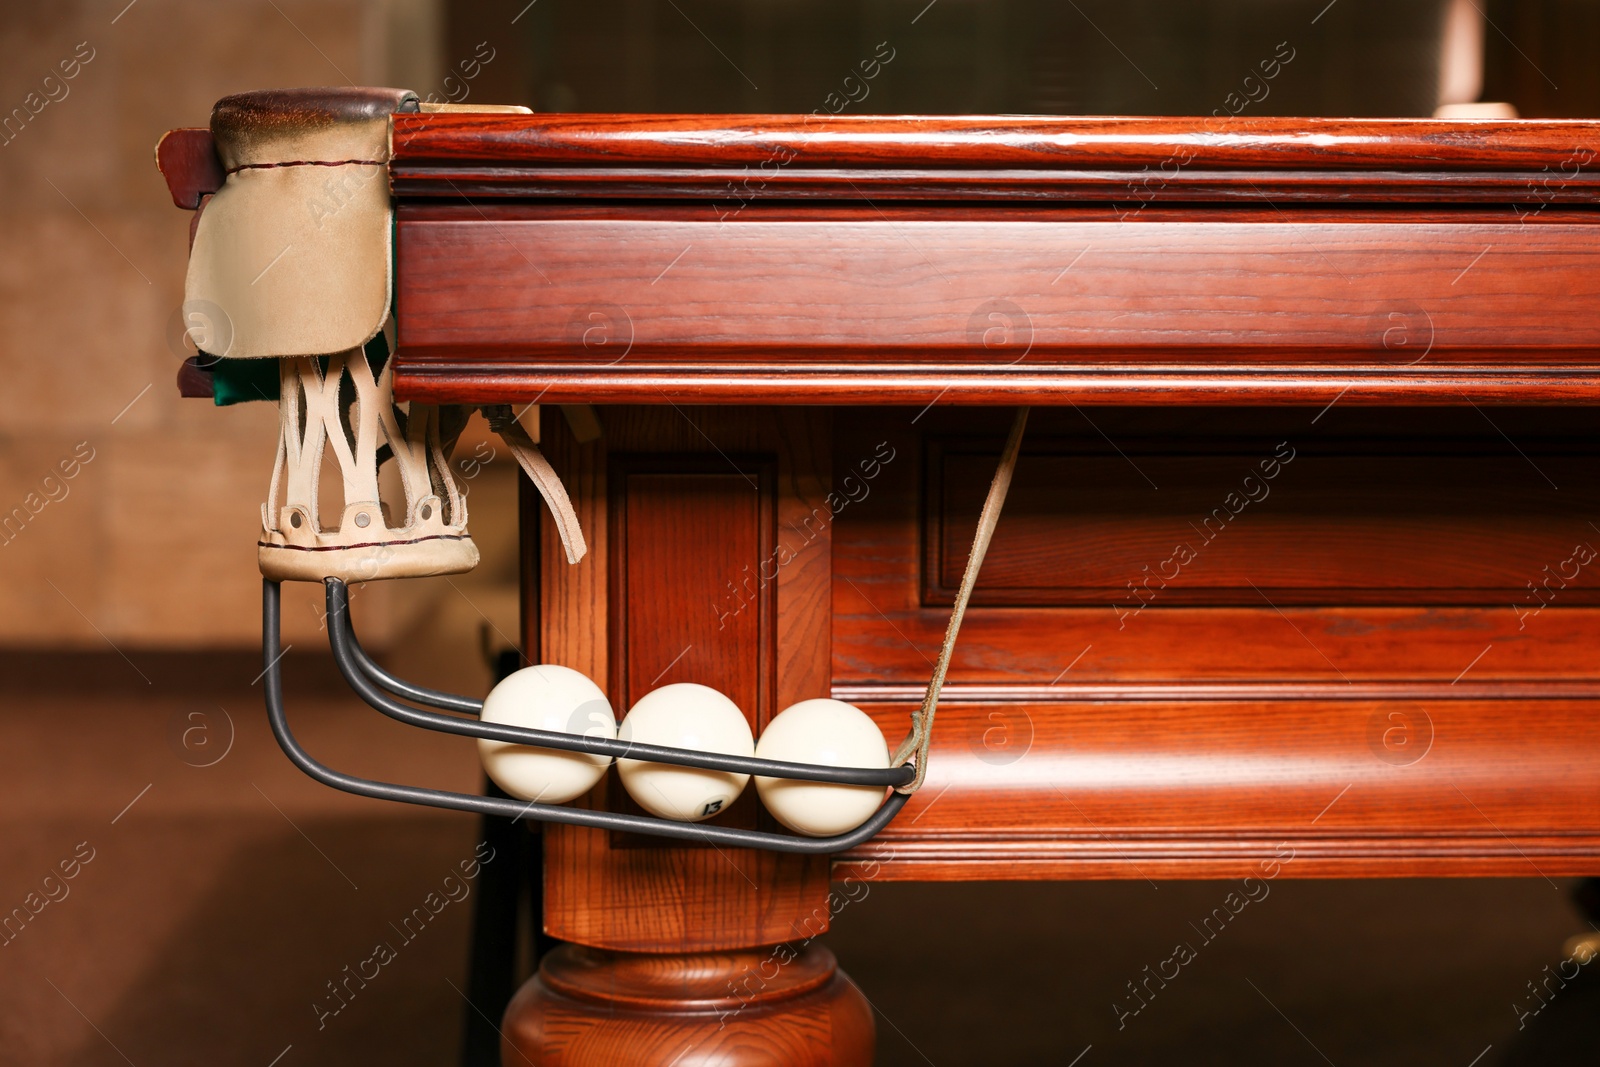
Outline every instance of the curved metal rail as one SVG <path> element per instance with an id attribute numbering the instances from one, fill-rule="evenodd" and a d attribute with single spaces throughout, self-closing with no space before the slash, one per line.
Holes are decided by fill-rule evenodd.
<path id="1" fill-rule="evenodd" d="M 280 587 L 278 582 L 263 580 L 263 681 L 268 718 L 275 738 L 290 760 L 307 775 L 330 787 L 372 798 L 520 819 L 588 826 L 678 839 L 799 854 L 828 854 L 844 851 L 870 840 L 897 816 L 910 796 L 893 791 L 874 815 L 855 830 L 831 837 L 813 838 L 460 793 L 376 781 L 345 774 L 320 764 L 298 744 L 287 723 L 280 670 Z M 376 667 L 355 644 L 348 617 L 348 589 L 337 579 L 327 580 L 330 643 L 342 673 L 355 691 L 374 708 L 403 722 L 437 731 L 543 747 L 800 780 L 887 787 L 911 781 L 915 769 L 910 765 L 885 769 L 838 768 L 722 755 L 484 723 L 422 711 L 392 699 L 381 690 L 363 664 Z M 379 676 L 413 692 L 464 703 L 474 702 L 414 686 L 380 672 Z"/>

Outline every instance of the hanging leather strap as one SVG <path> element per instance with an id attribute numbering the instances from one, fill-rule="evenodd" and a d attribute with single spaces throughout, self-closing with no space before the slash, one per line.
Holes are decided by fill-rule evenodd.
<path id="1" fill-rule="evenodd" d="M 937 661 L 920 709 L 912 713 L 911 729 L 894 754 L 891 766 L 900 766 L 914 756 L 916 775 L 913 781 L 896 789 L 908 795 L 918 790 L 925 780 L 931 743 L 932 728 L 939 698 L 954 650 L 960 626 L 1008 493 L 1030 409 L 1024 406 L 1018 410 L 982 510 L 975 535 Z"/>
<path id="2" fill-rule="evenodd" d="M 559 535 L 569 564 L 575 564 L 585 556 L 587 548 L 578 517 L 560 477 L 520 424 L 512 419 L 494 427 L 507 445 L 512 454 L 539 492 L 547 505 Z"/>

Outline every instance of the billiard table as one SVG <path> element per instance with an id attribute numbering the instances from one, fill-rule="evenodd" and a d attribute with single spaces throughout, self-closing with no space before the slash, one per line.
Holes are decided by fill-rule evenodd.
<path id="1" fill-rule="evenodd" d="M 506 1064 L 870 1063 L 873 1012 L 824 947 L 829 920 L 880 882 L 913 880 L 1228 879 L 1600 874 L 1600 565 L 1600 214 L 1600 123 L 1569 121 L 482 114 L 394 114 L 386 175 L 393 211 L 394 396 L 439 405 L 537 405 L 537 437 L 581 521 L 590 552 L 574 565 L 531 488 L 522 507 L 524 658 L 574 667 L 600 682 L 618 711 L 667 682 L 702 682 L 732 697 L 756 730 L 794 701 L 831 696 L 865 708 L 894 742 L 924 694 L 1013 409 L 1033 408 L 1014 482 L 956 646 L 923 786 L 881 834 L 839 855 L 789 855 L 581 826 L 543 827 L 542 926 L 555 947 L 504 1015 Z M 174 195 L 191 208 L 219 178 L 200 130 L 167 144 Z M 750 789 L 715 824 L 775 830 Z M 578 805 L 636 812 L 613 774 Z"/>

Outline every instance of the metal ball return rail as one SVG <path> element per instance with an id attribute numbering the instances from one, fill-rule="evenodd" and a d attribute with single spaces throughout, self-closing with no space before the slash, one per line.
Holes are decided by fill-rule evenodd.
<path id="1" fill-rule="evenodd" d="M 906 786 L 916 777 L 913 764 L 879 769 L 845 768 L 740 757 L 488 723 L 416 708 L 395 697 L 466 716 L 480 714 L 483 702 L 414 685 L 383 671 L 360 647 L 350 621 L 348 587 L 338 578 L 325 579 L 329 641 L 338 669 L 352 689 L 371 707 L 403 723 L 434 731 L 538 747 L 795 780 L 888 788 Z M 277 742 L 292 762 L 311 778 L 336 789 L 373 798 L 520 819 L 561 823 L 796 854 L 832 854 L 869 841 L 895 818 L 911 795 L 894 790 L 868 821 L 845 834 L 816 838 L 476 795 L 382 782 L 348 775 L 321 764 L 302 748 L 288 727 L 280 671 L 280 583 L 267 579 L 263 584 L 263 680 L 269 721 Z"/>

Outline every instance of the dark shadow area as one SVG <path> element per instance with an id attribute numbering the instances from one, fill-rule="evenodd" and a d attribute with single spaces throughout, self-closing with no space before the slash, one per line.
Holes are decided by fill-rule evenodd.
<path id="1" fill-rule="evenodd" d="M 1590 962 L 1570 981 L 1561 981 L 1559 971 L 1547 986 L 1544 972 L 1531 977 L 1537 990 L 1524 987 L 1518 1007 L 1530 1013 L 1506 1047 L 1505 1054 L 1497 1063 L 1501 1067 L 1546 1067 L 1595 1063 L 1597 1059 L 1595 1030 L 1600 1018 L 1600 974 Z"/>

